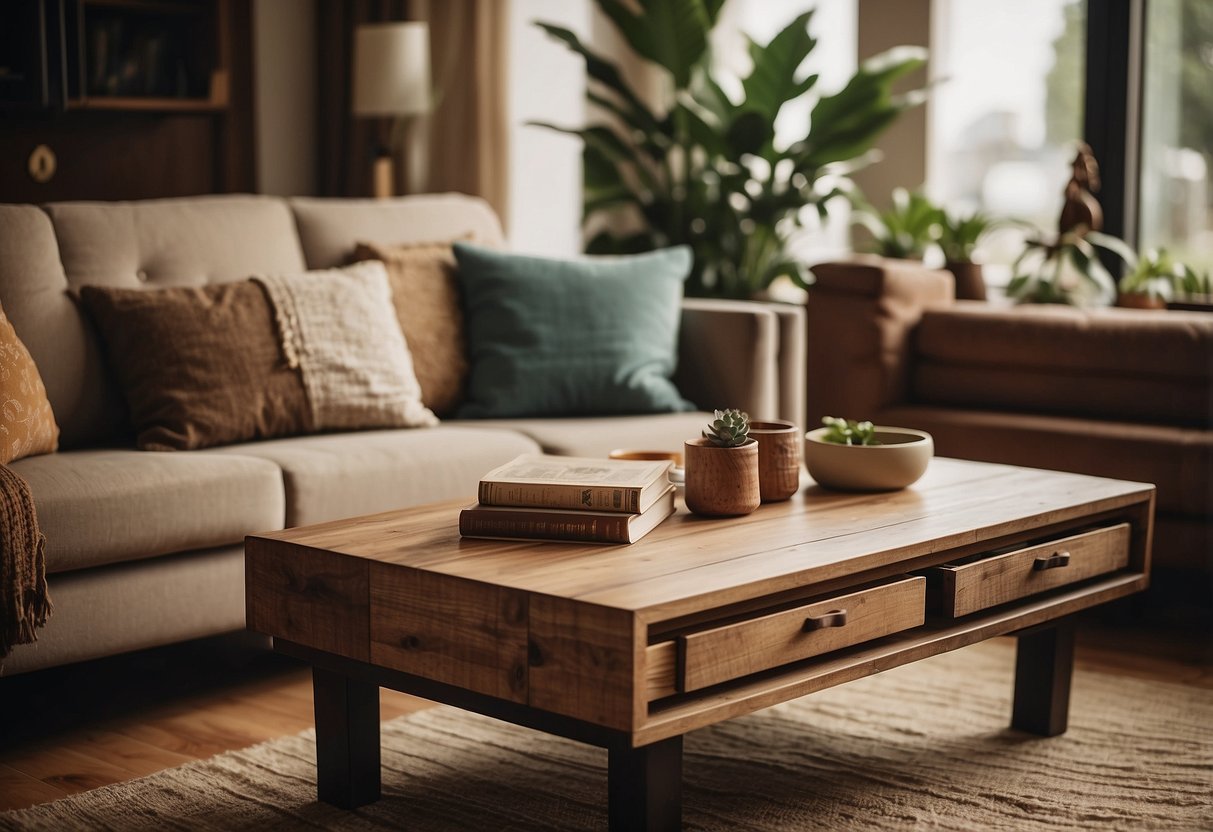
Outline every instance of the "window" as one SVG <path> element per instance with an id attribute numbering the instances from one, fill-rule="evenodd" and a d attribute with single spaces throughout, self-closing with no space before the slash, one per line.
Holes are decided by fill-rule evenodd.
<path id="1" fill-rule="evenodd" d="M 929 107 L 929 151 L 927 192 L 950 210 L 967 213 L 976 210 L 1023 221 L 1040 230 L 1055 229 L 1075 144 L 1083 132 L 1086 3 L 1082 0 L 1024 0 L 1014 3 L 992 3 L 987 0 L 937 0 L 933 8 L 932 58 L 937 82 Z M 1009 265 L 1021 251 L 1024 229 L 1006 229 L 989 237 L 977 257 L 989 265 L 986 278 L 995 284 L 1009 278 Z"/>
<path id="2" fill-rule="evenodd" d="M 1147 7 L 1143 107 L 1139 235 L 1142 248 L 1164 247 L 1180 260 L 1202 271 L 1213 270 L 1213 140 L 1213 4 L 1206 0 L 1151 0 Z"/>

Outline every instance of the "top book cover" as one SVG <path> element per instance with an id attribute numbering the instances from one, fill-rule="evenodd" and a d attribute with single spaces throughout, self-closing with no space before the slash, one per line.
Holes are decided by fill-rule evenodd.
<path id="1" fill-rule="evenodd" d="M 643 461 L 600 459 L 529 454 L 520 456 L 486 474 L 480 483 L 478 497 L 480 503 L 486 505 L 597 510 L 637 514 L 643 512 L 667 490 L 669 461 Z"/>

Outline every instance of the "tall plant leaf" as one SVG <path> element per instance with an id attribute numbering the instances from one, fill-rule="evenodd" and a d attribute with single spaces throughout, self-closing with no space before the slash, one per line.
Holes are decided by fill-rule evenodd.
<path id="1" fill-rule="evenodd" d="M 635 14 L 620 0 L 597 0 L 599 6 L 616 27 L 636 53 L 663 67 L 672 74 L 676 89 L 683 89 L 689 86 L 693 69 L 703 56 L 707 48 L 707 36 L 719 11 L 720 3 L 708 3 L 703 0 L 640 0 L 641 14 Z M 709 6 L 714 6 L 714 13 L 709 13 Z"/>
<path id="2" fill-rule="evenodd" d="M 625 106 L 620 108 L 621 115 L 632 125 L 641 130 L 654 133 L 658 128 L 658 119 L 626 83 L 615 64 L 599 56 L 584 46 L 572 31 L 552 24 L 537 22 L 536 24 L 550 36 L 563 43 L 585 60 L 587 77 L 599 83 L 612 92 L 620 97 Z"/>
<path id="3" fill-rule="evenodd" d="M 773 37 L 765 47 L 750 39 L 749 50 L 753 65 L 751 73 L 743 81 L 747 108 L 755 110 L 773 121 L 784 104 L 808 92 L 817 81 L 817 74 L 797 80 L 798 70 L 815 47 L 816 41 L 809 33 L 808 27 L 813 13 L 809 11 L 799 16 Z"/>

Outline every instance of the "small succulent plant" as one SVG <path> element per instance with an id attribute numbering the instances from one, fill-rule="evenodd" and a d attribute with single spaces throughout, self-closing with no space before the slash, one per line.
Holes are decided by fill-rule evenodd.
<path id="1" fill-rule="evenodd" d="M 825 416 L 821 421 L 828 429 L 821 439 L 827 442 L 846 445 L 861 445 L 868 446 L 881 444 L 875 437 L 875 428 L 872 422 L 868 421 L 859 422 L 837 417 Z"/>
<path id="2" fill-rule="evenodd" d="M 703 431 L 703 437 L 707 439 L 714 445 L 720 447 L 737 447 L 745 444 L 749 439 L 749 418 L 747 414 L 737 409 L 728 409 L 723 411 L 718 410 L 714 411 L 714 419 L 709 425 L 708 429 Z"/>

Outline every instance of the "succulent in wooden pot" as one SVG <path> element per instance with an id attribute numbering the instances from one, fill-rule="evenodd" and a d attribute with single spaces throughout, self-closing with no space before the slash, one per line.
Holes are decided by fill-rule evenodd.
<path id="1" fill-rule="evenodd" d="M 759 480 L 758 445 L 749 435 L 749 417 L 739 409 L 715 410 L 713 420 L 700 438 L 685 441 L 686 486 L 685 501 L 688 509 L 697 514 L 715 516 L 743 515 L 752 512 L 759 506 L 761 499 Z"/>

